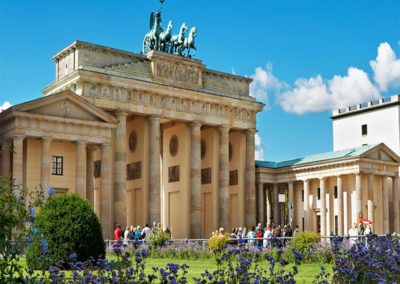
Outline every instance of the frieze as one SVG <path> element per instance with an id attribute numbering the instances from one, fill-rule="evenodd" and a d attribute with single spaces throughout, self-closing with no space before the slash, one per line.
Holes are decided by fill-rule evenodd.
<path id="1" fill-rule="evenodd" d="M 150 93 L 133 89 L 128 89 L 99 84 L 88 82 L 86 82 L 84 89 L 85 94 L 92 97 L 107 98 L 117 101 L 128 102 L 132 102 L 139 105 L 144 105 L 153 106 L 157 108 L 168 109 L 178 111 L 197 113 L 203 115 L 219 117 L 247 122 L 254 122 L 255 120 L 256 111 L 245 108 L 232 107 L 215 103 L 205 102 L 170 96 L 162 95 L 155 93 Z"/>

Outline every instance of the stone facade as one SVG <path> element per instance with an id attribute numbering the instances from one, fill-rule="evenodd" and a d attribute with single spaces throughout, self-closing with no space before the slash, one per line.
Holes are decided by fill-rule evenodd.
<path id="1" fill-rule="evenodd" d="M 0 114 L 1 175 L 30 190 L 52 187 L 60 194 L 74 192 L 88 199 L 101 221 L 105 238 L 111 238 L 116 223 L 124 226 L 158 222 L 171 229 L 173 238 L 208 238 L 211 232 L 221 226 L 227 228 L 253 225 L 257 222 L 281 224 L 289 222 L 307 230 L 321 231 L 321 235 L 327 235 L 332 231 L 342 235 L 360 217 L 374 220 L 374 230 L 380 234 L 399 229 L 399 190 L 398 181 L 399 157 L 384 145 L 378 145 L 359 156 L 276 167 L 264 162 L 261 166 L 254 160 L 254 139 L 257 113 L 264 107 L 248 94 L 251 79 L 207 69 L 201 61 L 158 52 L 142 55 L 83 42 L 74 42 L 53 57 L 56 64 L 56 81 L 44 89 L 44 97 L 12 107 Z M 284 194 L 293 207 L 292 221 L 287 218 L 286 207 L 278 202 L 279 194 Z"/>
<path id="2" fill-rule="evenodd" d="M 0 114 L 0 137 L 2 142 L 1 169 L 3 177 L 11 175 L 16 182 L 30 189 L 54 187 L 60 193 L 75 192 L 88 199 L 100 218 L 105 237 L 110 239 L 115 224 L 134 225 L 157 222 L 170 228 L 174 238 L 193 238 L 208 237 L 212 230 L 222 225 L 226 227 L 255 224 L 255 201 L 254 164 L 254 134 L 256 123 L 256 113 L 261 111 L 263 105 L 248 95 L 251 79 L 206 69 L 201 61 L 157 52 L 142 55 L 82 42 L 75 42 L 53 57 L 56 64 L 56 81 L 43 90 L 45 97 L 16 106 Z M 63 162 L 63 175 L 54 175 L 52 160 L 62 156 Z M 229 184 L 230 172 L 236 173 L 235 183 Z M 202 184 L 202 172 L 207 172 L 206 182 Z"/>

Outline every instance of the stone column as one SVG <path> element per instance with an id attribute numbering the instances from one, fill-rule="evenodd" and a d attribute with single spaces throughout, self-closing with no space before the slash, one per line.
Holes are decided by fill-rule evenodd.
<path id="1" fill-rule="evenodd" d="M 51 149 L 52 138 L 48 137 L 42 137 L 41 150 L 41 182 L 40 182 L 45 198 L 48 198 L 48 189 L 50 186 L 50 182 L 52 166 L 52 162 Z"/>
<path id="2" fill-rule="evenodd" d="M 152 114 L 149 118 L 149 158 L 149 195 L 148 193 L 149 202 L 148 223 L 161 222 L 161 203 L 160 194 L 161 196 L 160 187 L 160 123 L 160 117 Z"/>
<path id="3" fill-rule="evenodd" d="M 229 231 L 230 227 L 230 203 L 229 180 L 229 126 L 221 126 L 219 129 L 219 183 L 218 198 L 219 200 L 218 205 L 219 211 L 218 209 L 219 222 L 220 226 L 224 227 L 227 232 Z"/>
<path id="4" fill-rule="evenodd" d="M 11 141 L 7 139 L 4 139 L 2 142 L 1 162 L 1 171 L 0 173 L 5 179 L 10 177 L 11 169 L 11 150 L 12 148 Z"/>
<path id="5" fill-rule="evenodd" d="M 126 159 L 127 151 L 126 126 L 127 112 L 116 112 L 116 117 L 119 122 L 115 130 L 115 144 L 114 167 L 114 200 L 115 218 L 115 222 L 119 224 L 124 228 L 126 224 L 127 220 L 126 203 L 127 203 L 126 196 L 126 182 L 127 178 Z"/>
<path id="6" fill-rule="evenodd" d="M 326 206 L 326 195 L 325 182 L 325 178 L 320 178 L 320 206 L 321 224 L 321 236 L 325 236 L 327 235 L 326 228 L 327 221 Z"/>
<path id="7" fill-rule="evenodd" d="M 198 122 L 194 122 L 190 124 L 191 128 L 191 178 L 190 219 L 190 237 L 197 239 L 201 237 L 203 231 L 202 226 L 202 218 L 201 214 L 202 210 L 201 205 L 201 141 L 201 124 Z"/>
<path id="8" fill-rule="evenodd" d="M 338 234 L 339 236 L 343 236 L 344 234 L 344 229 L 343 202 L 343 185 L 342 176 L 338 175 L 340 176 L 337 176 L 337 184 L 338 208 Z"/>
<path id="9" fill-rule="evenodd" d="M 303 204 L 304 210 L 304 230 L 306 231 L 310 230 L 309 221 L 309 212 L 310 208 L 309 203 L 309 180 L 304 180 L 304 200 Z"/>
<path id="10" fill-rule="evenodd" d="M 258 218 L 257 222 L 260 222 L 265 225 L 265 218 L 264 220 L 265 214 L 265 209 L 264 202 L 265 198 L 264 191 L 264 185 L 261 181 L 259 184 L 258 182 Z"/>
<path id="11" fill-rule="evenodd" d="M 87 184 L 87 180 L 86 176 L 87 172 L 86 165 L 87 167 L 87 156 L 86 149 L 87 143 L 84 141 L 77 141 L 76 144 L 76 191 L 82 198 L 86 198 Z"/>
<path id="12" fill-rule="evenodd" d="M 93 209 L 94 207 L 94 154 L 95 148 L 93 147 L 88 147 L 87 150 L 87 164 L 86 179 L 87 177 L 86 184 L 86 196 L 90 203 Z"/>
<path id="13" fill-rule="evenodd" d="M 256 223 L 256 203 L 255 198 L 256 194 L 255 189 L 255 158 L 254 143 L 255 129 L 248 129 L 246 133 L 246 165 L 245 188 L 245 213 L 246 219 L 245 217 L 246 227 Z"/>
<path id="14" fill-rule="evenodd" d="M 359 220 L 362 215 L 362 195 L 361 178 L 361 174 L 357 173 L 359 174 L 355 174 L 355 195 L 356 201 L 355 206 L 356 216 L 356 222 L 358 223 Z"/>
<path id="15" fill-rule="evenodd" d="M 388 181 L 386 176 L 383 176 L 382 178 L 383 192 L 382 202 L 383 214 L 383 234 L 388 234 L 390 229 L 389 226 L 389 192 Z"/>
<path id="16" fill-rule="evenodd" d="M 280 224 L 280 220 L 279 195 L 279 190 L 278 185 L 279 184 L 275 183 L 273 185 L 273 198 L 274 202 L 273 211 L 273 217 L 275 225 L 279 225 Z"/>
<path id="17" fill-rule="evenodd" d="M 13 136 L 13 147 L 12 172 L 12 176 L 16 191 L 16 196 L 20 196 L 21 192 L 20 188 L 23 187 L 23 146 L 24 136 L 17 135 L 19 136 Z"/>
<path id="18" fill-rule="evenodd" d="M 266 206 L 267 214 L 267 218 L 266 222 L 269 224 L 273 223 L 273 220 L 271 218 L 273 214 L 272 213 L 272 204 L 271 199 L 272 201 L 271 192 L 271 187 L 269 184 L 268 187 L 265 192 L 266 192 L 267 200 Z"/>
<path id="19" fill-rule="evenodd" d="M 113 219 L 113 208 L 114 196 L 112 188 L 111 172 L 112 168 L 111 162 L 112 156 L 112 149 L 111 144 L 105 143 L 101 145 L 101 169 L 100 192 L 100 219 L 103 231 L 104 238 L 108 239 L 112 239 L 113 235 L 114 224 Z"/>
<path id="20" fill-rule="evenodd" d="M 394 231 L 398 233 L 400 232 L 400 207 L 399 201 L 400 197 L 399 188 L 399 177 L 397 176 L 393 177 L 392 178 L 393 197 L 394 211 Z"/>
<path id="21" fill-rule="evenodd" d="M 374 219 L 374 204 L 373 199 L 374 191 L 374 175 L 370 174 L 369 176 L 368 174 L 368 192 L 367 211 L 367 219 L 373 221 L 373 224 L 371 225 L 369 226 L 374 226 L 372 225 L 377 221 L 375 220 Z"/>
<path id="22" fill-rule="evenodd" d="M 295 216 L 294 213 L 294 183 L 295 182 L 292 181 L 288 182 L 288 203 L 292 205 L 291 212 L 291 216 L 289 216 L 289 224 L 293 229 L 293 221 Z"/>

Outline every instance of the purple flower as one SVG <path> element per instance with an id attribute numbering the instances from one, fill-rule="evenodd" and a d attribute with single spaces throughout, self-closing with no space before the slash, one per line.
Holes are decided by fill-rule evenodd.
<path id="1" fill-rule="evenodd" d="M 30 216 L 33 218 L 35 217 L 36 213 L 34 208 L 30 206 L 28 209 L 29 209 Z"/>
<path id="2" fill-rule="evenodd" d="M 49 187 L 48 190 L 48 196 L 50 197 L 55 195 L 56 193 L 55 189 L 51 187 Z"/>

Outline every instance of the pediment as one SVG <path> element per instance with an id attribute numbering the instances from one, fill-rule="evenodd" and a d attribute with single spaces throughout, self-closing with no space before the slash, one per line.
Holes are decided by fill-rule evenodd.
<path id="1" fill-rule="evenodd" d="M 367 159 L 384 161 L 389 162 L 399 163 L 400 161 L 400 157 L 388 147 L 385 144 L 381 143 L 368 151 L 361 155 L 362 158 L 367 158 Z"/>
<path id="2" fill-rule="evenodd" d="M 60 93 L 54 94 L 35 100 L 16 106 L 14 111 L 19 111 L 53 117 L 57 117 L 75 119 L 87 121 L 115 123 L 116 119 L 111 115 L 93 105 L 81 97 L 70 91 L 65 91 Z"/>

